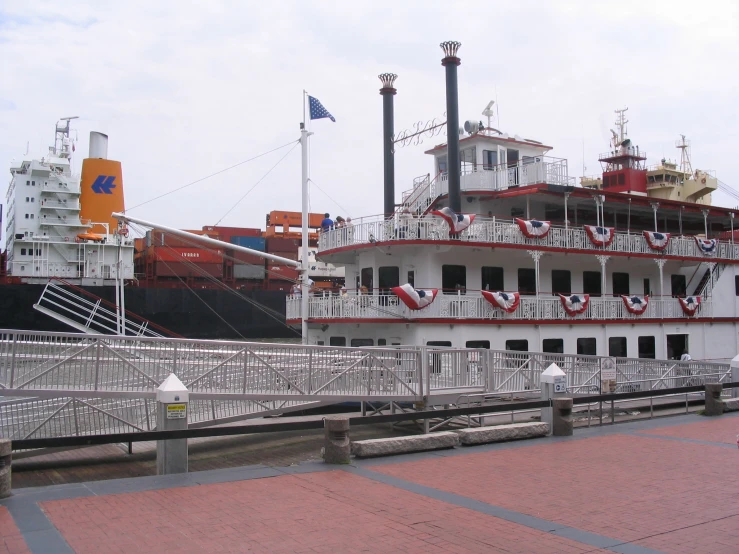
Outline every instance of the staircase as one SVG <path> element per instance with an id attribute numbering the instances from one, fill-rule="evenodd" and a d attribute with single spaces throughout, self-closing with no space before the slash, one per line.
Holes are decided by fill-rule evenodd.
<path id="1" fill-rule="evenodd" d="M 89 334 L 107 334 L 116 335 L 120 334 L 118 330 L 117 309 L 115 305 L 95 295 L 61 279 L 52 279 L 46 285 L 38 302 L 34 305 L 34 309 L 51 317 L 79 331 Z M 126 311 L 126 315 L 124 335 L 147 337 L 178 337 L 180 336 L 131 312 Z"/>
<path id="2" fill-rule="evenodd" d="M 710 296 L 712 292 L 711 287 L 711 270 L 710 268 L 705 271 L 703 276 L 692 292 L 692 296 Z M 716 283 L 727 264 L 722 264 L 716 263 L 713 268 L 713 283 Z"/>
<path id="3" fill-rule="evenodd" d="M 438 197 L 437 185 L 439 174 L 432 180 L 429 174 L 414 178 L 412 190 L 406 191 L 403 195 L 403 200 L 397 211 L 402 211 L 406 210 L 415 215 L 423 215 Z"/>

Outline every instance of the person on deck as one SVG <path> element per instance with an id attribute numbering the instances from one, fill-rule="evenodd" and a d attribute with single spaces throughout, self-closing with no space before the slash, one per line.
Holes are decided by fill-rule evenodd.
<path id="1" fill-rule="evenodd" d="M 324 218 L 321 223 L 321 229 L 324 233 L 330 230 L 334 227 L 334 221 L 330 218 L 330 214 L 328 213 L 324 213 Z"/>

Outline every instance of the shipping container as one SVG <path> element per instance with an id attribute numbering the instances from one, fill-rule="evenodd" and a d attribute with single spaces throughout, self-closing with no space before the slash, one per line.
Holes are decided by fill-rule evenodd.
<path id="1" fill-rule="evenodd" d="M 265 251 L 265 247 L 266 243 L 264 238 L 260 236 L 231 236 L 229 242 L 236 245 L 260 251 Z"/>
<path id="2" fill-rule="evenodd" d="M 289 280 L 298 280 L 299 276 L 299 271 L 295 268 L 287 265 L 277 264 L 270 262 L 266 265 L 267 273 L 267 280 L 278 280 L 282 279 Z"/>
<path id="3" fill-rule="evenodd" d="M 262 229 L 250 228 L 229 227 L 213 226 L 204 226 L 203 231 L 215 232 L 219 234 L 224 241 L 230 241 L 231 237 L 238 236 L 248 236 L 261 237 L 263 233 Z"/>
<path id="4" fill-rule="evenodd" d="M 296 261 L 298 261 L 299 256 L 298 252 L 294 251 L 282 252 L 273 252 L 271 251 L 268 253 L 288 259 Z"/>
<path id="5" fill-rule="evenodd" d="M 264 290 L 281 291 L 290 292 L 295 284 L 289 281 L 281 280 L 272 280 L 268 281 L 265 281 Z"/>
<path id="6" fill-rule="evenodd" d="M 239 263 L 255 265 L 259 265 L 260 267 L 264 267 L 265 263 L 265 258 L 261 257 L 257 255 L 249 254 L 244 253 L 228 249 L 227 248 L 224 252 L 228 259 L 232 259 L 235 263 Z"/>
<path id="7" fill-rule="evenodd" d="M 233 274 L 235 279 L 256 279 L 263 280 L 265 277 L 265 270 L 263 266 L 243 264 L 236 264 L 233 268 Z"/>
<path id="8" fill-rule="evenodd" d="M 223 260 L 222 251 L 216 249 L 180 248 L 165 246 L 155 246 L 148 250 L 148 254 L 155 259 L 170 262 L 188 262 L 212 264 L 222 264 Z"/>
<path id="9" fill-rule="evenodd" d="M 266 242 L 267 252 L 297 252 L 297 249 L 301 246 L 301 241 L 298 239 L 293 239 L 273 237 L 274 238 L 268 238 Z"/>
<path id="10" fill-rule="evenodd" d="M 289 227 L 302 227 L 302 212 L 292 212 L 278 211 L 272 210 L 267 216 L 267 225 Z M 324 214 L 312 213 L 308 213 L 308 227 L 317 228 L 321 226 L 321 222 L 324 218 Z M 290 229 L 285 228 L 285 232 Z"/>
<path id="11" fill-rule="evenodd" d="M 147 246 L 167 246 L 179 248 L 196 248 L 201 244 L 194 238 L 189 238 L 181 237 L 155 229 L 147 232 L 146 238 Z M 212 232 L 207 232 L 199 230 L 188 231 L 189 232 L 197 235 L 206 236 L 218 240 L 220 239 L 219 234 Z"/>
<path id="12" fill-rule="evenodd" d="M 154 264 L 154 277 L 177 277 L 186 278 L 205 279 L 209 276 L 213 277 L 222 278 L 222 274 L 223 268 L 222 264 L 195 264 L 176 262 L 167 262 L 159 261 Z"/>

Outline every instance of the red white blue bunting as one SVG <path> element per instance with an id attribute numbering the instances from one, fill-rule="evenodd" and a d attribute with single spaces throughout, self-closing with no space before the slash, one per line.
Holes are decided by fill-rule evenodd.
<path id="1" fill-rule="evenodd" d="M 701 296 L 689 296 L 685 298 L 679 298 L 680 303 L 684 313 L 689 316 L 694 316 L 700 306 L 701 302 Z"/>
<path id="2" fill-rule="evenodd" d="M 584 226 L 586 233 L 593 244 L 597 246 L 609 246 L 612 242 L 615 236 L 615 229 L 610 227 L 605 227 L 585 225 Z"/>
<path id="3" fill-rule="evenodd" d="M 663 251 L 667 246 L 669 242 L 670 238 L 670 233 L 663 233 L 647 231 L 644 231 L 644 236 L 647 242 L 651 249 L 659 251 Z"/>
<path id="4" fill-rule="evenodd" d="M 420 310 L 431 304 L 435 299 L 439 289 L 422 289 L 416 290 L 411 284 L 405 284 L 405 285 L 394 287 L 391 290 L 406 306 L 412 310 Z"/>
<path id="5" fill-rule="evenodd" d="M 480 292 L 486 300 L 495 307 L 497 307 L 508 313 L 512 313 L 516 310 L 520 303 L 520 294 L 517 292 L 493 292 L 484 290 Z"/>
<path id="6" fill-rule="evenodd" d="M 559 294 L 559 296 L 565 311 L 568 315 L 573 317 L 582 313 L 586 310 L 591 296 L 586 294 L 580 295 L 565 295 Z"/>
<path id="7" fill-rule="evenodd" d="M 632 314 L 638 315 L 642 315 L 646 311 L 648 304 L 649 300 L 648 296 L 627 296 L 623 295 L 622 299 L 628 312 Z"/>
<path id="8" fill-rule="evenodd" d="M 716 239 L 702 239 L 698 237 L 694 237 L 699 248 L 703 254 L 714 254 L 716 250 L 718 242 Z"/>
<path id="9" fill-rule="evenodd" d="M 519 227 L 524 236 L 528 238 L 543 238 L 547 236 L 551 228 L 551 224 L 549 221 L 527 220 L 515 218 L 515 221 Z"/>
<path id="10" fill-rule="evenodd" d="M 459 234 L 471 225 L 475 218 L 475 214 L 458 214 L 448 207 L 446 207 L 439 210 L 432 211 L 431 214 L 442 218 L 449 224 L 451 234 Z"/>

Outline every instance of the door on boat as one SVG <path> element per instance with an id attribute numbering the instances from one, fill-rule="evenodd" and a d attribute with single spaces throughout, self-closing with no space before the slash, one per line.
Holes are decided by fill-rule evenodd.
<path id="1" fill-rule="evenodd" d="M 687 334 L 666 334 L 667 358 L 673 360 L 679 360 L 684 352 L 689 352 L 689 343 Z"/>

